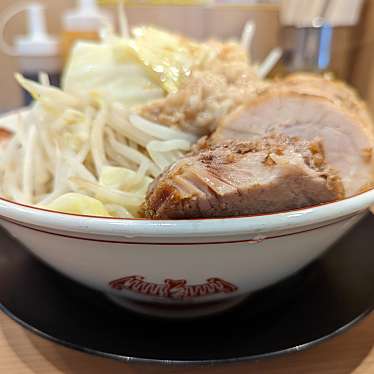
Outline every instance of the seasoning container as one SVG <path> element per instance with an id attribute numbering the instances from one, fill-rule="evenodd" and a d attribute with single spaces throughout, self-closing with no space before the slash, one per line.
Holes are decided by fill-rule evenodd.
<path id="1" fill-rule="evenodd" d="M 59 87 L 62 67 L 59 50 L 59 42 L 57 38 L 48 34 L 46 27 L 45 7 L 39 3 L 33 2 L 31 3 L 17 3 L 5 10 L 0 17 L 0 46 L 4 53 L 17 57 L 19 72 L 29 79 L 38 80 L 39 72 L 44 72 L 48 74 L 50 79 L 50 83 Z M 4 33 L 6 26 L 13 17 L 25 11 L 27 15 L 27 27 L 28 31 L 26 35 L 17 36 L 14 41 L 14 45 L 8 45 L 4 38 Z M 23 100 L 25 105 L 29 105 L 32 100 L 31 96 L 25 91 L 23 91 Z"/>
<path id="2" fill-rule="evenodd" d="M 284 52 L 284 57 L 283 61 L 286 72 L 303 71 L 309 71 L 317 73 L 321 73 L 330 72 L 335 73 L 336 61 L 332 61 L 332 50 L 338 39 L 335 34 L 340 31 L 336 28 L 355 26 L 358 22 L 364 2 L 363 0 L 315 0 L 311 1 L 289 0 L 282 0 L 281 5 L 280 20 L 283 27 L 281 45 Z"/>
<path id="3" fill-rule="evenodd" d="M 95 0 L 79 0 L 75 9 L 68 10 L 63 14 L 62 21 L 63 26 L 62 41 L 62 55 L 65 61 L 68 57 L 72 46 L 79 40 L 98 40 L 100 36 L 100 31 L 103 26 L 111 22 L 111 18 L 108 13 L 100 9 L 97 5 Z"/>
<path id="4" fill-rule="evenodd" d="M 330 24 L 323 22 L 319 23 L 315 22 L 313 26 L 305 27 L 290 26 L 282 28 L 282 47 L 284 51 L 284 62 L 287 68 L 288 72 L 302 71 L 317 72 L 323 73 L 329 68 L 331 59 L 332 38 L 333 30 Z"/>

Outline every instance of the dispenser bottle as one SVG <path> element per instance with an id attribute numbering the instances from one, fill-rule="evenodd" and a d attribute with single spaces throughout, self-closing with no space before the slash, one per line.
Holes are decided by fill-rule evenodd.
<path id="1" fill-rule="evenodd" d="M 40 72 L 48 73 L 51 84 L 58 86 L 60 82 L 61 68 L 61 62 L 59 50 L 59 42 L 57 38 L 48 34 L 46 27 L 46 23 L 45 10 L 42 4 L 35 2 L 29 3 L 17 3 L 4 11 L 0 16 L 0 47 L 5 54 L 18 57 L 18 71 L 28 78 L 37 81 Z M 27 16 L 27 27 L 28 31 L 26 35 L 17 36 L 13 45 L 8 45 L 4 38 L 4 33 L 6 26 L 10 20 L 21 12 L 26 12 Z M 24 91 L 24 104 L 28 105 L 32 100 L 29 94 Z"/>
<path id="2" fill-rule="evenodd" d="M 95 0 L 79 0 L 76 8 L 66 11 L 63 15 L 63 25 L 64 31 L 62 35 L 62 54 L 65 60 L 66 60 L 69 55 L 71 49 L 77 40 L 98 40 L 101 27 L 111 21 L 109 14 L 102 10 L 98 7 Z"/>

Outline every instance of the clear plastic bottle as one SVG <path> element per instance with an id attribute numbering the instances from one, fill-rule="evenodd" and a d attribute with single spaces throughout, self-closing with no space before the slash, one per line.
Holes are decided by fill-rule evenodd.
<path id="1" fill-rule="evenodd" d="M 0 47 L 6 54 L 17 57 L 19 70 L 25 77 L 33 80 L 37 80 L 40 72 L 48 73 L 51 84 L 58 86 L 60 82 L 61 71 L 62 65 L 60 55 L 60 47 L 59 40 L 55 37 L 48 34 L 46 26 L 45 10 L 43 4 L 33 2 L 31 3 L 16 3 L 4 11 L 0 16 Z M 26 35 L 21 35 L 16 37 L 13 45 L 8 45 L 4 38 L 4 33 L 6 26 L 10 20 L 21 12 L 27 12 L 27 25 L 28 31 Z M 32 99 L 29 94 L 24 91 L 24 104 L 28 105 Z"/>

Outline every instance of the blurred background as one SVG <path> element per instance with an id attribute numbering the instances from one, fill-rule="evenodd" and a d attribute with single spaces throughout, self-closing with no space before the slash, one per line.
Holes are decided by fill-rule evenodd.
<path id="1" fill-rule="evenodd" d="M 309 30 L 321 26 L 315 23 L 318 16 L 326 19 L 331 29 L 328 33 L 318 36 L 319 60 L 323 47 L 332 58 L 324 69 L 354 85 L 362 96 L 368 101 L 370 108 L 374 113 L 374 0 L 294 0 L 274 1 L 226 0 L 208 1 L 168 0 L 138 1 L 125 1 L 126 11 L 130 26 L 138 24 L 153 24 L 184 33 L 199 40 L 211 37 L 224 38 L 240 38 L 244 25 L 250 20 L 255 24 L 256 29 L 250 51 L 252 60 L 259 63 L 263 61 L 270 51 L 277 47 L 281 47 L 285 53 L 286 48 L 293 48 L 296 52 L 287 57 L 296 64 L 308 44 L 316 44 L 315 33 Z M 26 1 L 19 3 L 13 0 L 0 0 L 0 15 L 4 21 L 1 30 L 2 40 L 0 54 L 0 111 L 2 112 L 21 106 L 23 101 L 22 93 L 14 80 L 14 72 L 25 69 L 30 62 L 25 56 L 12 56 L 14 51 L 9 50 L 19 36 L 27 33 L 29 19 L 26 12 L 12 12 L 16 6 L 26 8 L 30 3 Z M 58 54 L 67 55 L 70 44 L 77 38 L 96 38 L 97 34 L 88 32 L 84 27 L 80 30 L 71 30 L 75 25 L 78 29 L 85 23 L 73 14 L 80 2 L 73 0 L 38 0 L 37 2 L 44 5 L 48 32 L 53 35 L 61 46 Z M 117 9 L 115 0 L 97 1 L 100 11 L 108 15 L 116 22 Z M 295 34 L 294 27 L 308 29 Z M 278 67 L 273 74 L 281 74 L 285 70 Z M 332 39 L 330 52 L 328 45 L 330 35 Z M 30 54 L 26 46 L 22 51 L 26 54 Z M 59 56 L 62 66 L 65 58 Z M 295 41 L 291 38 L 296 35 Z"/>

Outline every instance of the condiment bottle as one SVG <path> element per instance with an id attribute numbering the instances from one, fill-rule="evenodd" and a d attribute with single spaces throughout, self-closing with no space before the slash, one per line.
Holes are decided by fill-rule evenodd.
<path id="1" fill-rule="evenodd" d="M 0 46 L 4 53 L 18 58 L 18 64 L 19 72 L 29 79 L 38 81 L 38 76 L 40 72 L 48 73 L 51 84 L 58 86 L 60 82 L 61 68 L 61 62 L 59 50 L 59 42 L 57 38 L 48 34 L 46 27 L 45 9 L 43 5 L 39 3 L 34 2 L 30 3 L 22 3 L 16 4 L 6 9 L 0 17 Z M 4 38 L 4 31 L 6 26 L 10 20 L 21 12 L 27 12 L 27 23 L 28 33 L 25 35 L 17 36 L 13 46 L 7 44 Z M 24 90 L 24 104 L 28 105 L 32 100 L 31 96 Z"/>
<path id="2" fill-rule="evenodd" d="M 98 7 L 95 0 L 79 0 L 76 8 L 66 11 L 63 16 L 63 28 L 64 30 L 62 36 L 62 54 L 65 60 L 65 62 L 68 57 L 71 49 L 77 40 L 98 40 L 101 27 L 110 22 L 110 16 Z"/>

